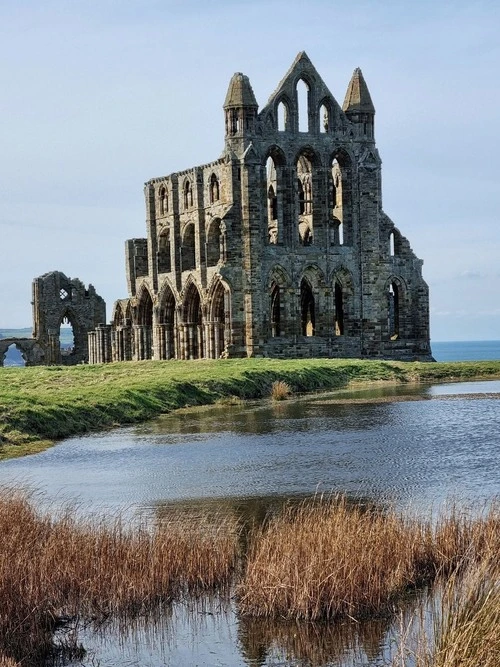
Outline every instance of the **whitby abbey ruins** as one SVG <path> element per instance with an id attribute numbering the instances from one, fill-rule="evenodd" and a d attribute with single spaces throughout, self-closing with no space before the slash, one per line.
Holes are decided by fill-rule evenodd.
<path id="1" fill-rule="evenodd" d="M 361 71 L 355 69 L 341 108 L 305 53 L 301 52 L 265 106 L 260 111 L 248 77 L 238 72 L 230 81 L 224 104 L 225 142 L 222 155 L 211 163 L 149 180 L 145 186 L 147 236 L 126 241 L 126 269 L 128 296 L 114 304 L 111 324 L 106 324 L 103 310 L 87 296 L 87 312 L 80 323 L 80 309 L 67 302 L 67 289 L 55 295 L 57 318 L 68 317 L 75 333 L 75 346 L 90 363 L 128 360 L 251 357 L 350 357 L 432 361 L 430 346 L 428 288 L 422 276 L 422 261 L 415 256 L 408 241 L 382 209 L 381 163 L 374 136 L 375 109 Z M 49 351 L 40 363 L 55 363 L 54 355 Z M 76 338 L 88 332 L 88 342 Z"/>

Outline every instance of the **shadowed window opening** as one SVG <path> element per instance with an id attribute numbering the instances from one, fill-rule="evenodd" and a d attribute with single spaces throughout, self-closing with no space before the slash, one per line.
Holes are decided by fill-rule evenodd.
<path id="1" fill-rule="evenodd" d="M 392 282 L 389 287 L 388 298 L 388 322 L 389 336 L 391 340 L 398 340 L 400 333 L 400 297 L 398 285 L 394 282 Z"/>
<path id="2" fill-rule="evenodd" d="M 342 287 L 339 282 L 335 282 L 335 333 L 337 336 L 344 335 L 344 313 L 343 292 Z"/>
<path id="3" fill-rule="evenodd" d="M 218 177 L 213 173 L 210 180 L 210 203 L 213 203 L 219 200 L 220 196 L 220 191 Z"/>
<path id="4" fill-rule="evenodd" d="M 195 231 L 194 224 L 190 223 L 186 228 L 184 234 L 181 250 L 182 271 L 190 270 L 194 270 L 196 265 L 195 254 Z"/>
<path id="5" fill-rule="evenodd" d="M 187 209 L 193 206 L 193 195 L 191 183 L 189 180 L 185 182 L 184 189 L 184 208 Z"/>
<path id="6" fill-rule="evenodd" d="M 315 336 L 315 300 L 311 286 L 307 280 L 304 277 L 301 282 L 300 294 L 301 316 L 301 334 L 304 336 Z"/>
<path id="7" fill-rule="evenodd" d="M 161 233 L 158 242 L 158 272 L 162 273 L 171 272 L 171 254 L 170 231 L 169 229 L 164 229 Z"/>
<path id="8" fill-rule="evenodd" d="M 218 219 L 214 219 L 210 225 L 207 237 L 206 246 L 206 258 L 207 266 L 216 266 L 221 257 L 221 221 Z"/>
<path id="9" fill-rule="evenodd" d="M 166 188 L 163 186 L 160 188 L 159 195 L 160 215 L 165 215 L 168 211 L 168 196 Z"/>
<path id="10" fill-rule="evenodd" d="M 197 288 L 192 284 L 187 291 L 184 310 L 185 355 L 187 359 L 194 359 L 203 358 L 204 354 L 203 337 L 203 321 L 200 295 Z"/>
<path id="11" fill-rule="evenodd" d="M 273 283 L 271 287 L 271 337 L 279 337 L 281 334 L 281 314 L 280 293 L 280 289 L 279 284 Z"/>

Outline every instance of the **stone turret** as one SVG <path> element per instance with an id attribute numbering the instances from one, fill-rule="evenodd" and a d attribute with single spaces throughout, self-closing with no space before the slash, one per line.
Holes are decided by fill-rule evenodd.
<path id="1" fill-rule="evenodd" d="M 258 107 L 253 90 L 248 77 L 241 73 L 235 73 L 230 81 L 224 105 L 225 119 L 225 131 L 226 143 L 232 148 L 238 147 L 244 150 L 249 142 L 244 140 L 254 136 L 256 119 Z"/>
<path id="2" fill-rule="evenodd" d="M 366 83 L 360 68 L 356 68 L 349 83 L 342 109 L 351 122 L 361 125 L 361 133 L 368 138 L 374 138 L 374 121 L 375 109 Z"/>

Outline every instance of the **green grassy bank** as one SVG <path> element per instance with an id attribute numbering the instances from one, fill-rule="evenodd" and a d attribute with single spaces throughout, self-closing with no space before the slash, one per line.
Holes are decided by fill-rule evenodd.
<path id="1" fill-rule="evenodd" d="M 235 359 L 220 361 L 127 362 L 93 366 L 14 368 L 0 368 L 0 459 L 40 451 L 57 439 L 117 425 L 142 421 L 180 407 L 208 404 L 230 398 L 249 399 L 269 396 L 273 381 L 284 380 L 294 393 L 343 388 L 354 382 L 382 381 L 400 383 L 462 380 L 482 378 L 500 378 L 500 361 L 429 363 L 408 363 L 367 360 L 318 360 Z"/>

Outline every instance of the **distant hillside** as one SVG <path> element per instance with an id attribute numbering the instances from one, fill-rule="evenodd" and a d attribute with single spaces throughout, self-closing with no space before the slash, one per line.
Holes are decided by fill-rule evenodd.
<path id="1" fill-rule="evenodd" d="M 13 329 L 0 329 L 0 338 L 32 338 L 32 329 L 30 326 L 29 328 Z"/>

